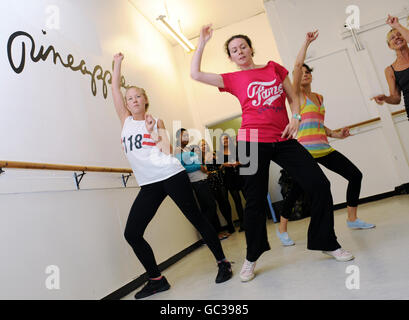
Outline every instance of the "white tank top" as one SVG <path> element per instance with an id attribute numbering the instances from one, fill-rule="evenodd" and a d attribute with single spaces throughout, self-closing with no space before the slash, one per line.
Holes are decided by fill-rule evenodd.
<path id="1" fill-rule="evenodd" d="M 179 161 L 171 155 L 167 155 L 159 150 L 154 140 L 151 139 L 150 133 L 146 130 L 145 120 L 134 120 L 132 116 L 128 116 L 125 120 L 121 135 L 121 140 L 123 148 L 134 173 L 137 183 L 141 186 L 165 180 L 170 177 L 184 170 L 185 170 Z M 157 119 L 154 118 L 156 122 L 154 127 L 154 131 L 157 132 Z"/>

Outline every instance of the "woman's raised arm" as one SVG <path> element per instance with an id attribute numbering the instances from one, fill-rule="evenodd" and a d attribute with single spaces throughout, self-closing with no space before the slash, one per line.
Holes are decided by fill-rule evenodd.
<path id="1" fill-rule="evenodd" d="M 224 88 L 224 84 L 222 76 L 220 74 L 201 72 L 201 62 L 204 49 L 206 44 L 210 39 L 212 35 L 213 31 L 210 24 L 202 27 L 200 34 L 199 40 L 196 51 L 194 53 L 191 64 L 191 77 L 195 80 L 203 83 L 221 88 Z"/>
<path id="2" fill-rule="evenodd" d="M 115 109 L 120 120 L 122 127 L 124 122 L 127 117 L 131 115 L 130 111 L 126 107 L 123 96 L 120 89 L 121 87 L 121 67 L 122 61 L 124 57 L 122 53 L 114 54 L 113 74 L 112 81 L 112 91 Z"/>
<path id="3" fill-rule="evenodd" d="M 318 30 L 315 30 L 317 31 L 307 33 L 306 38 L 297 56 L 294 67 L 293 76 L 293 87 L 295 91 L 295 93 L 299 95 L 300 91 L 301 91 L 301 85 L 302 73 L 303 75 L 302 69 L 305 59 L 307 50 L 309 46 L 318 36 Z"/>
<path id="4" fill-rule="evenodd" d="M 399 31 L 404 39 L 409 43 L 409 30 L 400 24 L 398 17 L 396 17 L 388 15 L 386 22 L 389 26 Z"/>

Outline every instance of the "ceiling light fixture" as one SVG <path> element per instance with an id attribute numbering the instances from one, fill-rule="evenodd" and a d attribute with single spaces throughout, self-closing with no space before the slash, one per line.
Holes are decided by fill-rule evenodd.
<path id="1" fill-rule="evenodd" d="M 188 52 L 195 50 L 195 48 L 187 38 L 180 32 L 172 28 L 172 27 L 168 22 L 165 17 L 167 16 L 161 15 L 156 19 L 160 21 L 161 21 L 163 25 L 170 35 Z"/>

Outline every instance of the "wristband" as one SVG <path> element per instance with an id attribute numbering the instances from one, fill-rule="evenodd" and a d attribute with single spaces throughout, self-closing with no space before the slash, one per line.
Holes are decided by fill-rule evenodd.
<path id="1" fill-rule="evenodd" d="M 293 118 L 298 120 L 301 121 L 302 119 L 301 115 L 297 113 L 293 114 L 292 118 L 293 116 Z"/>

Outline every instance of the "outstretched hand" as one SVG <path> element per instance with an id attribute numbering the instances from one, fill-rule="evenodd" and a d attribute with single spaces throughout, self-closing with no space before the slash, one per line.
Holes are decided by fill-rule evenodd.
<path id="1" fill-rule="evenodd" d="M 316 30 L 312 32 L 308 32 L 306 35 L 306 43 L 309 44 L 316 40 L 319 34 L 319 32 L 320 31 Z"/>
<path id="2" fill-rule="evenodd" d="M 114 62 L 122 62 L 123 58 L 124 60 L 124 55 L 120 52 L 114 55 Z"/>
<path id="3" fill-rule="evenodd" d="M 398 17 L 392 16 L 388 14 L 388 19 L 387 17 L 386 23 L 392 27 L 392 28 L 396 28 L 400 25 Z"/>
<path id="4" fill-rule="evenodd" d="M 345 127 L 341 129 L 340 134 L 340 138 L 343 139 L 348 137 L 351 136 L 350 131 L 351 130 L 347 127 Z"/>
<path id="5" fill-rule="evenodd" d="M 378 95 L 370 99 L 373 100 L 379 105 L 383 105 L 387 96 L 383 94 L 379 95 Z"/>
<path id="6" fill-rule="evenodd" d="M 205 44 L 210 40 L 213 34 L 212 24 L 209 24 L 202 27 L 200 33 L 199 42 L 201 42 Z"/>

